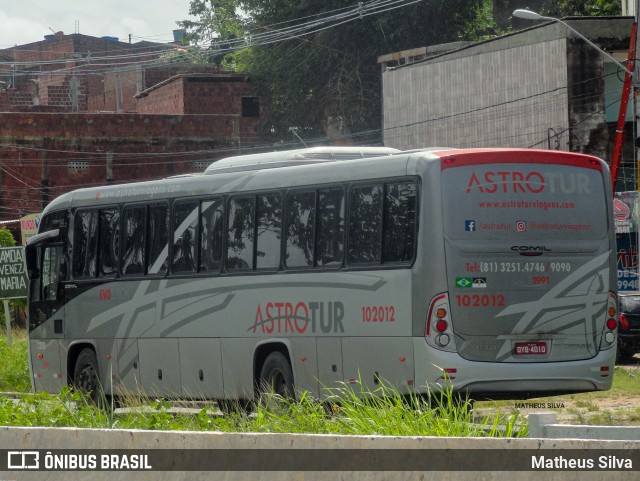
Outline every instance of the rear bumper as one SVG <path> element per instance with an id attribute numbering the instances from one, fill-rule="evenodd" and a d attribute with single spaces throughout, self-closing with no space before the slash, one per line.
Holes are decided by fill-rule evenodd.
<path id="1" fill-rule="evenodd" d="M 414 352 L 416 368 L 415 379 L 416 390 L 422 392 L 428 389 L 439 389 L 451 386 L 454 391 L 466 391 L 476 399 L 487 397 L 494 398 L 521 398 L 568 393 L 607 390 L 611 388 L 616 354 L 615 349 L 601 351 L 594 358 L 577 361 L 522 363 L 479 362 L 465 360 L 456 353 L 443 352 L 428 348 L 423 339 L 414 338 Z M 446 381 L 444 374 L 445 368 L 448 372 Z"/>

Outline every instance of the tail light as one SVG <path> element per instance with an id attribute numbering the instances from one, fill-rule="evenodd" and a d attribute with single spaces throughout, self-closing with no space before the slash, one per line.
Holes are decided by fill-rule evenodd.
<path id="1" fill-rule="evenodd" d="M 630 328 L 630 323 L 628 319 L 624 313 L 621 313 L 619 317 L 619 325 L 622 330 L 629 330 Z"/>
<path id="2" fill-rule="evenodd" d="M 443 293 L 434 297 L 430 303 L 427 316 L 425 330 L 425 338 L 428 344 L 435 348 L 446 351 L 455 352 L 455 346 L 452 327 L 449 301 L 447 293 Z"/>
<path id="3" fill-rule="evenodd" d="M 607 318 L 603 332 L 603 335 L 600 348 L 603 349 L 608 349 L 615 345 L 616 338 L 616 334 L 615 332 L 618 326 L 618 322 L 616 321 L 617 313 L 617 299 L 614 293 L 610 292 L 608 302 L 606 314 L 607 314 Z"/>

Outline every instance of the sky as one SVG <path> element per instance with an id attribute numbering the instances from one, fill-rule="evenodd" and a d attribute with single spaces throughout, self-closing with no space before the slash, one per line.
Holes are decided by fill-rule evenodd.
<path id="1" fill-rule="evenodd" d="M 173 41 L 173 30 L 178 28 L 176 21 L 188 19 L 188 15 L 190 0 L 0 0 L 0 49 L 40 41 L 46 35 L 61 31 L 67 34 L 78 33 L 97 37 L 108 36 L 117 37 L 122 41 L 128 41 L 131 33 L 133 42 L 144 40 L 163 42 Z"/>

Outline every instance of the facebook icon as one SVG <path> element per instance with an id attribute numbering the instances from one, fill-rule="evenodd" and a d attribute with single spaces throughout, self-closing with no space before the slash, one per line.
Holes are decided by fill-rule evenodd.
<path id="1" fill-rule="evenodd" d="M 476 222 L 473 220 L 465 220 L 465 231 L 474 232 L 476 231 Z"/>

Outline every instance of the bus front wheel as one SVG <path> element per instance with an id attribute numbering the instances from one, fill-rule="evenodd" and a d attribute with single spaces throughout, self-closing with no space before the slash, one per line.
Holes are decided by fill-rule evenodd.
<path id="1" fill-rule="evenodd" d="M 261 370 L 258 387 L 260 394 L 275 394 L 281 397 L 289 399 L 294 399 L 294 380 L 292 368 L 286 356 L 280 352 L 273 352 L 266 357 Z"/>
<path id="2" fill-rule="evenodd" d="M 95 352 L 89 348 L 85 348 L 80 353 L 77 359 L 74 370 L 73 383 L 75 389 L 83 393 L 88 395 L 90 401 L 97 405 L 100 399 L 100 388 L 98 372 L 98 365 Z"/>

